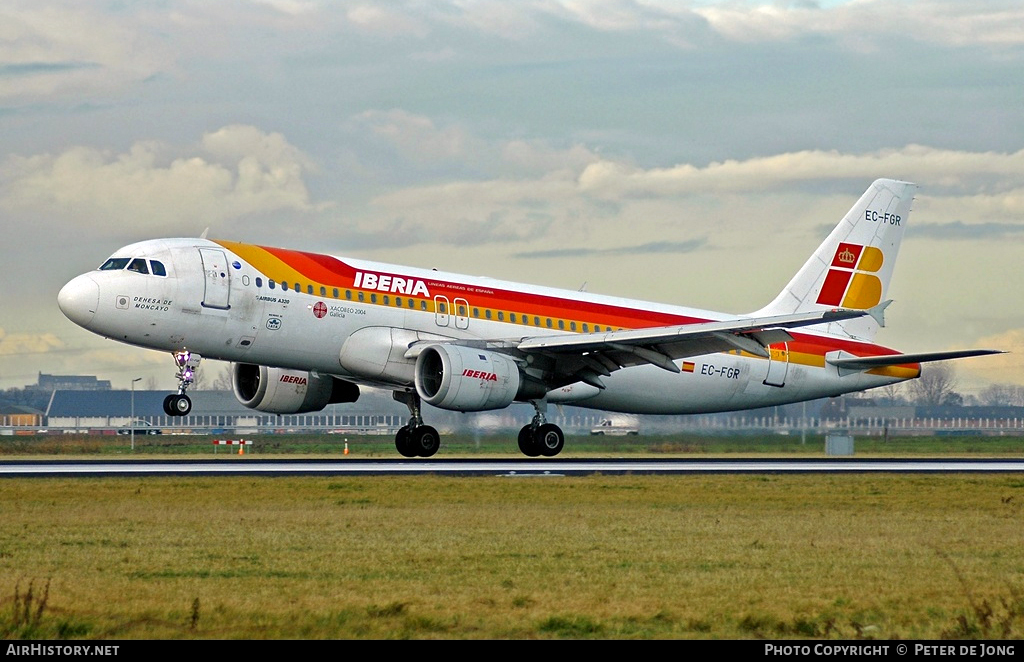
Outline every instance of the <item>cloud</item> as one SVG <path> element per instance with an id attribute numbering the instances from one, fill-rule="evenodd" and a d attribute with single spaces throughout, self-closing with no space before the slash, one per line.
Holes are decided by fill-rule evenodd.
<path id="1" fill-rule="evenodd" d="M 747 242 L 749 219 L 787 217 L 793 231 L 816 229 L 825 234 L 835 225 L 830 205 L 848 208 L 856 193 L 878 176 L 905 176 L 924 185 L 915 203 L 917 235 L 936 239 L 1017 237 L 1024 229 L 1018 220 L 1024 212 L 1024 189 L 1017 188 L 1024 173 L 1024 152 L 1006 153 L 954 151 L 917 145 L 865 153 L 811 150 L 705 164 L 684 163 L 666 168 L 641 168 L 630 162 L 602 157 L 584 145 L 558 149 L 540 141 L 484 141 L 464 131 L 456 131 L 459 140 L 433 140 L 433 131 L 448 136 L 448 132 L 406 114 L 387 114 L 404 122 L 387 123 L 389 140 L 411 148 L 416 142 L 411 135 L 424 132 L 423 167 L 485 156 L 487 167 L 452 169 L 462 175 L 434 184 L 394 186 L 370 199 L 368 205 L 350 216 L 363 247 L 429 244 L 474 245 L 515 242 L 521 244 L 513 255 L 532 258 L 638 253 L 664 247 L 677 251 L 695 248 L 690 242 L 665 243 L 665 239 L 705 232 L 704 225 L 714 218 L 718 238 L 729 236 L 731 244 Z M 631 248 L 621 249 L 623 227 L 630 228 Z M 474 144 L 473 151 L 464 153 L 451 145 Z M 827 227 L 817 227 L 827 210 Z"/>
<path id="2" fill-rule="evenodd" d="M 69 98 L 113 91 L 145 80 L 158 73 L 173 70 L 173 59 L 164 47 L 165 40 L 153 33 L 129 13 L 107 12 L 85 3 L 42 3 L 19 0 L 0 5 L 0 63 L 0 99 L 9 104 L 31 103 L 41 99 Z"/>
<path id="3" fill-rule="evenodd" d="M 578 176 L 581 189 L 599 196 L 644 195 L 679 195 L 710 191 L 739 191 L 768 190 L 787 183 L 815 182 L 884 177 L 901 178 L 938 187 L 964 189 L 981 187 L 1005 191 L 1017 187 L 1024 172 L 1024 150 L 1010 153 L 956 151 L 919 145 L 909 145 L 899 149 L 886 149 L 860 154 L 849 154 L 834 150 L 805 150 L 743 160 L 729 160 L 706 165 L 682 164 L 667 168 L 643 169 L 616 161 L 602 160 L 591 164 Z"/>
<path id="4" fill-rule="evenodd" d="M 545 259 L 552 258 L 599 257 L 633 255 L 688 253 L 707 247 L 707 238 L 702 238 L 681 242 L 659 241 L 639 245 L 625 246 L 604 249 L 570 248 L 530 251 L 515 254 L 514 257 L 531 259 L 538 258 Z"/>
<path id="5" fill-rule="evenodd" d="M 1006 384 L 1024 385 L 1024 329 L 1011 329 L 1003 332 L 979 338 L 975 347 L 999 349 L 1008 353 L 956 362 L 957 369 L 970 375 L 972 379 L 983 382 Z"/>
<path id="6" fill-rule="evenodd" d="M 0 356 L 18 356 L 30 354 L 42 354 L 54 351 L 58 351 L 65 348 L 65 343 L 52 333 L 9 333 L 0 327 Z"/>
<path id="7" fill-rule="evenodd" d="M 303 177 L 314 169 L 311 160 L 279 134 L 266 133 L 254 127 L 234 125 L 204 135 L 199 145 L 181 149 L 153 141 L 136 142 L 127 152 L 116 154 L 88 147 L 73 147 L 57 155 L 46 154 L 27 157 L 10 157 L 0 168 L 0 208 L 29 212 L 38 217 L 54 217 L 80 225 L 88 225 L 91 231 L 129 227 L 162 228 L 209 223 L 280 210 L 308 211 L 313 208 Z"/>
<path id="8" fill-rule="evenodd" d="M 908 226 L 908 235 L 918 238 L 923 238 L 958 241 L 973 240 L 1017 239 L 1024 235 L 1024 224 L 984 222 L 980 223 L 965 223 L 959 220 L 947 223 L 933 223 Z"/>
<path id="9" fill-rule="evenodd" d="M 843 3 L 827 8 L 804 4 L 793 5 L 728 3 L 697 7 L 693 11 L 707 20 L 712 29 L 728 39 L 746 42 L 765 42 L 791 40 L 811 36 L 837 36 L 852 47 L 862 49 L 873 43 L 895 38 L 958 46 L 970 44 L 1005 45 L 1018 45 L 1024 42 L 1024 7 L 1012 0 L 978 3 L 967 3 L 956 0 L 918 0 L 910 2 L 892 2 L 888 0 L 867 0 L 860 2 Z"/>

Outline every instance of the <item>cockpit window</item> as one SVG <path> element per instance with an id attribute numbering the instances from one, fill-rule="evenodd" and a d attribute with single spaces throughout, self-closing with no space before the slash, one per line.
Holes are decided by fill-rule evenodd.
<path id="1" fill-rule="evenodd" d="M 149 272 L 147 265 L 145 260 L 141 258 L 134 258 L 130 263 L 127 268 L 127 270 L 136 272 L 142 274 L 148 274 Z"/>
<path id="2" fill-rule="evenodd" d="M 152 273 L 157 276 L 166 276 L 166 270 L 164 266 L 161 262 L 154 260 L 150 261 Z"/>
<path id="3" fill-rule="evenodd" d="M 129 262 L 131 258 L 111 258 L 98 268 L 101 270 L 121 270 L 125 268 Z"/>

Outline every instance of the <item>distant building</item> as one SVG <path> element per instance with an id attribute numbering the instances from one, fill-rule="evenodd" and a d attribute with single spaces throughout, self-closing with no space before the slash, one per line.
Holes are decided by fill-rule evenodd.
<path id="1" fill-rule="evenodd" d="M 30 407 L 18 405 L 4 405 L 0 407 L 0 426 L 7 427 L 30 427 L 35 428 L 41 426 L 44 418 L 44 413 L 36 409 Z"/>
<path id="2" fill-rule="evenodd" d="M 168 417 L 163 410 L 163 401 L 169 391 L 126 390 L 93 391 L 59 390 L 54 393 L 46 413 L 48 427 L 58 429 L 101 429 L 122 428 L 131 424 L 134 398 L 134 415 L 137 423 L 160 428 L 166 431 L 258 430 L 343 428 L 394 431 L 406 423 L 409 415 L 406 407 L 395 402 L 389 395 L 366 389 L 357 403 L 327 406 L 322 412 L 286 415 L 269 414 L 247 408 L 240 403 L 231 391 L 190 391 L 193 407 L 190 415 L 183 417 Z"/>
<path id="3" fill-rule="evenodd" d="M 25 390 L 51 392 L 62 390 L 89 391 L 111 391 L 111 382 L 107 380 L 99 380 L 96 376 L 74 375 L 51 375 L 39 373 L 37 385 L 26 385 Z"/>

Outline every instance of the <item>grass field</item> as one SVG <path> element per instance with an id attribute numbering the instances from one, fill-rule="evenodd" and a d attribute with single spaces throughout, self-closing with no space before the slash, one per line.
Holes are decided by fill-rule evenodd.
<path id="1" fill-rule="evenodd" d="M 561 457 L 589 456 L 595 453 L 618 456 L 713 455 L 719 454 L 824 456 L 825 439 L 820 435 L 809 435 L 802 441 L 799 435 L 681 435 L 621 437 L 568 436 Z M 134 454 L 127 435 L 64 435 L 49 435 L 0 437 L 0 456 L 109 456 L 192 455 L 199 457 L 237 453 L 237 447 L 213 447 L 213 436 L 171 435 L 136 435 Z M 1020 456 L 1024 451 L 1024 437 L 951 435 L 934 437 L 857 437 L 856 450 L 858 456 Z M 255 443 L 245 452 L 260 455 L 340 455 L 347 441 L 353 457 L 397 457 L 392 436 L 278 434 L 244 436 Z M 514 432 L 475 436 L 466 434 L 445 435 L 438 457 L 496 455 L 503 457 L 520 457 Z"/>
<path id="2" fill-rule="evenodd" d="M 0 481 L 0 636 L 7 638 L 460 638 L 1022 638 L 1024 630 L 1024 476 L 861 475 L 502 478 L 403 477 L 11 479 Z M 642 452 L 705 452 L 685 440 L 659 441 Z M 394 453 L 377 439 L 380 455 Z"/>

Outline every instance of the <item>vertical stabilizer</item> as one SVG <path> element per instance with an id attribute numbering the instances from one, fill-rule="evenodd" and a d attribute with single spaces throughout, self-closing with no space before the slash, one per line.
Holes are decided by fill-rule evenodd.
<path id="1" fill-rule="evenodd" d="M 886 300 L 890 279 L 909 215 L 916 185 L 912 183 L 880 178 L 873 183 L 772 303 L 751 315 L 755 316 L 799 313 L 838 307 L 868 310 Z M 828 332 L 871 341 L 879 328 L 879 321 L 870 316 L 828 324 Z"/>

